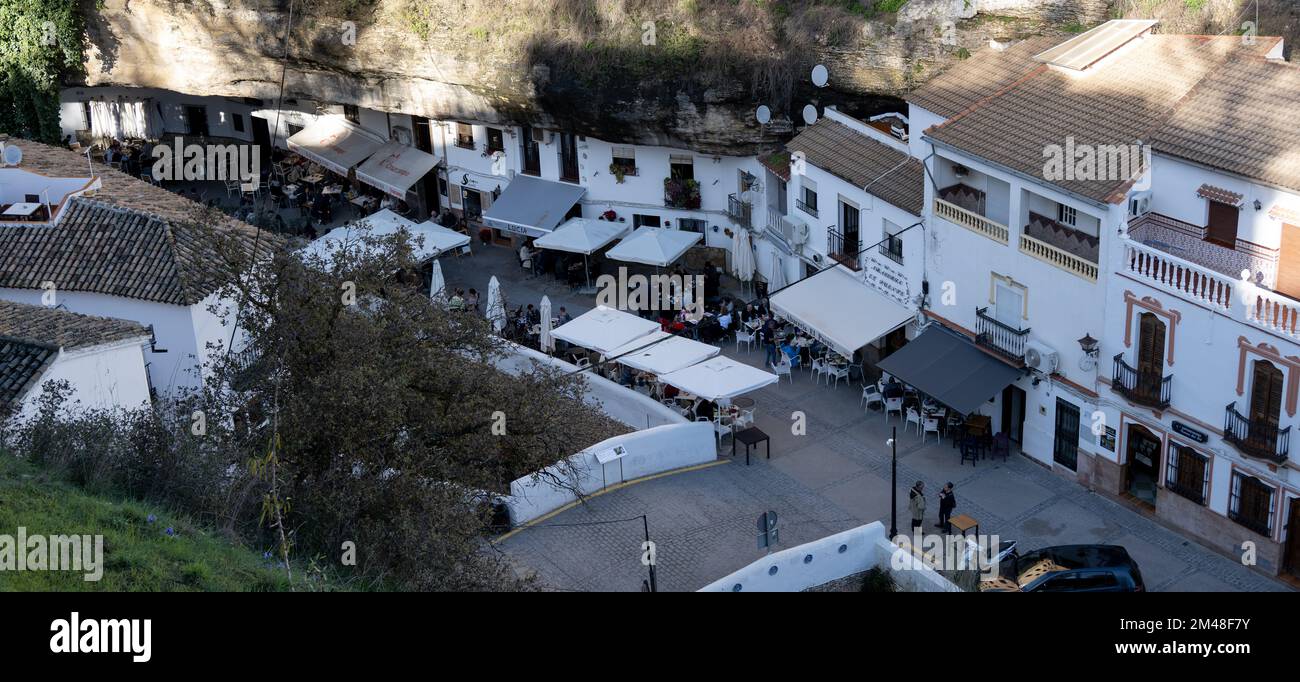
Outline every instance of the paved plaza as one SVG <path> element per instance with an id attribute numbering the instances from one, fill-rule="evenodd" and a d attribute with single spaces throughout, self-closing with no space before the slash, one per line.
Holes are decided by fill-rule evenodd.
<path id="1" fill-rule="evenodd" d="M 497 545 L 525 572 L 534 574 L 543 587 L 559 590 L 639 590 L 647 572 L 640 561 L 643 528 L 639 516 L 646 513 L 658 553 L 658 583 L 660 590 L 693 591 L 763 556 L 756 543 L 755 522 L 760 513 L 770 510 L 779 513 L 780 550 L 876 520 L 890 524 L 889 427 L 898 426 L 898 489 L 900 526 L 907 527 L 907 490 L 915 480 L 924 480 L 929 501 L 927 530 L 937 521 L 935 494 L 946 481 L 954 482 L 959 512 L 980 520 L 981 532 L 1019 541 L 1022 550 L 1074 542 L 1124 545 L 1139 564 L 1149 591 L 1269 591 L 1289 588 L 1168 529 L 1148 517 L 1059 476 L 1023 456 L 960 465 L 958 451 L 931 435 L 926 445 L 896 417 L 887 422 L 879 412 L 862 409 L 860 383 L 830 387 L 797 369 L 793 376 L 749 395 L 756 400 L 756 425 L 771 436 L 771 460 L 759 453 L 747 467 L 741 454 L 732 461 L 730 439 L 724 440 L 720 464 L 636 483 L 595 497 L 513 534 Z M 496 273 L 512 306 L 538 301 L 543 293 L 576 316 L 592 307 L 593 299 L 575 294 L 549 277 L 525 277 L 511 250 L 474 244 L 475 256 L 442 259 L 448 286 L 486 290 L 489 277 Z M 761 367 L 763 352 L 724 344 L 724 355 Z M 797 436 L 792 427 L 800 414 L 806 421 L 806 432 Z"/>

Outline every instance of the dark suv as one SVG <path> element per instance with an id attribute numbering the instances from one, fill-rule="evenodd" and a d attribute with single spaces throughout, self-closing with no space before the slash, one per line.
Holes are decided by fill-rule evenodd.
<path id="1" fill-rule="evenodd" d="M 1123 547 L 1112 545 L 1063 545 L 1045 548 L 1006 559 L 1001 566 L 1002 579 L 987 586 L 987 590 L 1004 590 L 1030 592 L 1144 592 L 1145 588 L 1138 565 Z"/>

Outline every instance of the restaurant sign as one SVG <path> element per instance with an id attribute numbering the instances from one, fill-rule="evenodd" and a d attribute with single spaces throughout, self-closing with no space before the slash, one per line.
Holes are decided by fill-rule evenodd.
<path id="1" fill-rule="evenodd" d="M 1172 421 L 1172 427 L 1175 432 L 1185 437 L 1198 443 L 1206 443 L 1208 439 L 1207 433 L 1188 426 L 1179 421 Z"/>
<path id="2" fill-rule="evenodd" d="M 863 273 L 863 281 L 878 292 L 896 301 L 905 306 L 909 306 L 911 298 L 908 280 L 905 273 L 899 269 L 883 263 L 879 260 L 870 257 L 867 261 L 868 266 Z"/>

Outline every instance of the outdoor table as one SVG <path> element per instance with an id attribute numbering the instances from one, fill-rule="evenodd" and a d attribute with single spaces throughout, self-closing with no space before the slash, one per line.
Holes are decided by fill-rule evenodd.
<path id="1" fill-rule="evenodd" d="M 751 426 L 733 434 L 733 443 L 732 456 L 735 457 L 736 444 L 737 440 L 745 444 L 746 465 L 750 466 L 750 455 L 751 447 L 756 448 L 758 443 L 766 443 L 766 449 L 767 459 L 770 459 L 770 439 L 768 435 L 759 428 Z"/>
<path id="2" fill-rule="evenodd" d="M 324 180 L 324 176 L 318 173 L 314 174 L 311 174 L 301 178 L 301 182 L 314 185 Z"/>
<path id="3" fill-rule="evenodd" d="M 327 195 L 336 195 L 342 193 L 342 188 L 337 185 L 326 186 L 322 191 L 322 194 Z"/>
<path id="4" fill-rule="evenodd" d="M 979 534 L 979 521 L 965 514 L 962 514 L 948 519 L 951 526 L 961 532 L 962 536 L 965 537 L 968 530 L 974 529 L 977 538 Z"/>

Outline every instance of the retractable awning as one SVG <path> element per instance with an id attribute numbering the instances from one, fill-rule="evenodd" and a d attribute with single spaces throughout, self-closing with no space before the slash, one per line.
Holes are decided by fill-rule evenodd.
<path id="1" fill-rule="evenodd" d="M 662 331 L 656 331 L 651 334 L 634 340 L 610 352 L 606 357 L 629 367 L 659 375 L 676 371 L 709 359 L 719 354 L 720 348 Z"/>
<path id="2" fill-rule="evenodd" d="M 832 269 L 820 272 L 783 289 L 770 297 L 770 304 L 774 312 L 792 322 L 840 354 L 849 357 L 857 350 L 907 323 L 914 317 L 913 311 L 878 292 L 863 282 L 844 266 L 837 265 Z"/>
<path id="3" fill-rule="evenodd" d="M 1021 370 L 1011 366 L 978 348 L 967 338 L 933 323 L 917 337 L 879 363 L 879 368 L 961 414 L 971 414 L 984 403 L 1018 378 Z"/>
<path id="4" fill-rule="evenodd" d="M 289 149 L 341 175 L 347 175 L 351 169 L 381 148 L 385 141 L 382 136 L 357 126 L 338 116 L 327 116 L 318 119 L 286 140 Z"/>
<path id="5" fill-rule="evenodd" d="M 338 227 L 307 245 L 303 250 L 303 255 L 316 255 L 328 261 L 332 259 L 333 254 L 341 248 L 364 248 L 363 238 L 367 235 L 378 238 L 394 234 L 403 229 L 410 234 L 413 243 L 419 242 L 415 249 L 415 257 L 419 262 L 438 257 L 444 252 L 466 246 L 471 241 L 468 236 L 429 222 L 416 224 L 400 216 L 387 208 L 347 226 Z"/>
<path id="6" fill-rule="evenodd" d="M 726 398 L 730 398 L 750 392 L 778 381 L 777 375 L 743 364 L 724 356 L 719 356 L 709 360 L 660 376 L 659 380 L 680 390 L 713 401 Z"/>
<path id="7" fill-rule="evenodd" d="M 661 228 L 642 227 L 607 252 L 607 257 L 616 260 L 665 267 L 674 262 L 694 245 L 704 238 L 700 233 Z"/>
<path id="8" fill-rule="evenodd" d="M 581 218 L 572 218 L 552 232 L 537 239 L 533 244 L 539 248 L 589 255 L 602 248 L 627 232 L 629 228 L 627 224 L 600 220 Z"/>
<path id="9" fill-rule="evenodd" d="M 504 231 L 535 237 L 540 237 L 555 230 L 562 223 L 569 212 L 584 196 L 586 189 L 572 184 L 549 181 L 525 175 L 517 175 L 483 215 L 484 222 L 491 226 Z"/>
<path id="10" fill-rule="evenodd" d="M 439 159 L 433 155 L 391 139 L 381 147 L 357 168 L 357 179 L 399 199 L 404 199 L 411 186 L 436 166 Z"/>
<path id="11" fill-rule="evenodd" d="M 613 350 L 646 336 L 660 328 L 659 323 L 604 306 L 600 306 L 551 331 L 553 337 L 584 348 L 592 349 L 604 355 L 610 355 Z"/>

